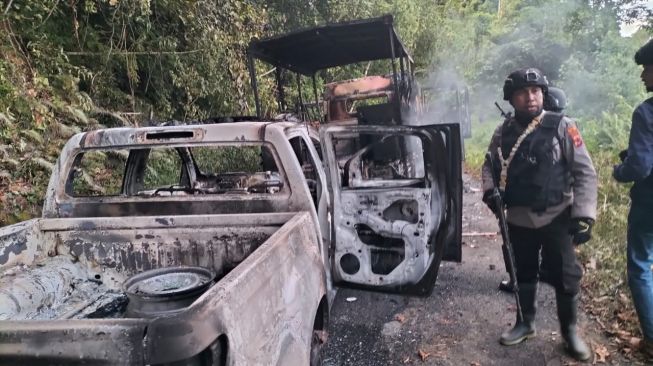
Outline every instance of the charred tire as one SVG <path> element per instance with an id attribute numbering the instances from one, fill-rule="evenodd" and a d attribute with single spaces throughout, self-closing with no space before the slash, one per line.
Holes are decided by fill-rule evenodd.
<path id="1" fill-rule="evenodd" d="M 310 366 L 321 366 L 323 362 L 323 350 L 324 346 L 323 335 L 326 331 L 318 330 L 313 330 L 311 339 L 310 358 Z"/>
<path id="2" fill-rule="evenodd" d="M 328 318 L 328 302 L 325 295 L 321 300 L 315 315 L 311 339 L 309 361 L 310 366 L 321 366 L 323 362 L 323 350 L 327 340 Z"/>
<path id="3" fill-rule="evenodd" d="M 226 335 L 220 335 L 208 348 L 201 352 L 198 356 L 198 362 L 194 363 L 189 362 L 179 364 L 179 366 L 187 366 L 191 365 L 206 366 L 223 366 L 227 365 L 228 344 L 228 340 Z"/>

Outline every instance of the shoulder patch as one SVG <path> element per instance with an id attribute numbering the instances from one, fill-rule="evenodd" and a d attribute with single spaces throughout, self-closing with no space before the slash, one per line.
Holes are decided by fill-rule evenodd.
<path id="1" fill-rule="evenodd" d="M 567 127 L 567 131 L 573 142 L 574 146 L 578 148 L 579 147 L 583 145 L 583 141 L 579 131 L 577 127 L 573 125 L 571 125 Z"/>

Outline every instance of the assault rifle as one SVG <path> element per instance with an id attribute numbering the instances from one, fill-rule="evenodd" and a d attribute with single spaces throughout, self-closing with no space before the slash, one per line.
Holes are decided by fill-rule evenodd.
<path id="1" fill-rule="evenodd" d="M 504 118 L 510 118 L 511 116 L 511 112 L 506 113 L 500 106 L 496 101 L 495 104 L 496 108 L 497 107 L 500 112 L 501 116 Z"/>
<path id="2" fill-rule="evenodd" d="M 503 242 L 502 246 L 502 250 L 507 272 L 508 272 L 512 286 L 512 291 L 514 292 L 515 296 L 517 312 L 519 321 L 523 321 L 523 316 L 518 292 L 519 290 L 516 275 L 516 271 L 513 246 L 510 240 L 508 226 L 505 214 L 505 206 L 499 188 L 500 179 L 497 175 L 492 154 L 488 151 L 486 156 L 491 165 L 491 169 L 494 186 L 492 194 L 490 198 L 493 202 L 498 220 L 501 234 Z"/>

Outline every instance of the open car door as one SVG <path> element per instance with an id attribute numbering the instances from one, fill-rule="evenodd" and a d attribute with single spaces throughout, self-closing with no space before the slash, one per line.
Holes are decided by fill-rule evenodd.
<path id="1" fill-rule="evenodd" d="M 332 125 L 322 126 L 320 134 L 331 194 L 332 240 L 333 245 L 331 254 L 333 278 L 337 284 L 396 292 L 426 295 L 431 293 L 442 259 L 461 261 L 462 186 L 460 129 L 458 124 L 440 124 L 427 126 L 344 126 Z"/>

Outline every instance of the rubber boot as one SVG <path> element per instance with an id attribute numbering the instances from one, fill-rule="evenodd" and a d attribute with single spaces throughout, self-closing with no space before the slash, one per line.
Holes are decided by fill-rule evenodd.
<path id="1" fill-rule="evenodd" d="M 519 284 L 519 289 L 518 293 L 521 307 L 522 309 L 523 321 L 519 322 L 519 316 L 518 314 L 515 326 L 511 329 L 503 333 L 500 338 L 500 343 L 505 346 L 509 346 L 518 344 L 529 338 L 536 336 L 535 323 L 537 283 L 525 283 L 523 284 Z"/>
<path id="2" fill-rule="evenodd" d="M 556 293 L 556 299 L 558 316 L 561 328 L 561 333 L 564 340 L 567 352 L 575 359 L 581 361 L 589 360 L 591 356 L 591 351 L 587 345 L 579 335 L 577 329 L 577 313 L 579 294 L 571 295 L 558 291 Z"/>

